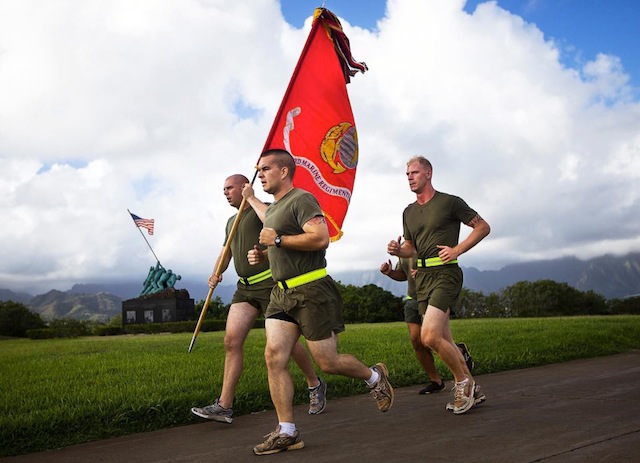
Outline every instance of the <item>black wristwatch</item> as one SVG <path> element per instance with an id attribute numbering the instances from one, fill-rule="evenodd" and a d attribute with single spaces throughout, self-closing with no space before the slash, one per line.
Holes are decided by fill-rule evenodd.
<path id="1" fill-rule="evenodd" d="M 274 240 L 274 243 L 276 247 L 281 247 L 282 241 L 282 237 L 281 235 L 277 235 Z"/>

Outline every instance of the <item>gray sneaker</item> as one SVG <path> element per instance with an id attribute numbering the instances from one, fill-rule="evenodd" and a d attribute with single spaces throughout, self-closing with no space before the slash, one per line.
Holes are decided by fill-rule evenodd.
<path id="1" fill-rule="evenodd" d="M 326 398 L 327 384 L 322 378 L 318 378 L 320 383 L 319 385 L 312 389 L 309 389 L 309 393 L 310 403 L 308 413 L 311 415 L 315 415 L 319 414 L 323 412 L 326 406 Z"/>
<path id="2" fill-rule="evenodd" d="M 486 395 L 481 391 L 481 387 L 480 386 L 476 384 L 474 394 L 474 406 L 478 405 L 486 401 Z M 446 410 L 453 411 L 454 409 L 454 403 L 450 402 L 446 404 Z"/>
<path id="3" fill-rule="evenodd" d="M 279 424 L 276 430 L 265 436 L 266 440 L 262 443 L 255 446 L 253 450 L 256 455 L 267 455 L 289 450 L 295 450 L 304 448 L 304 443 L 301 439 L 299 433 L 296 429 L 295 435 L 291 436 L 280 433 L 280 428 Z"/>
<path id="4" fill-rule="evenodd" d="M 392 407 L 394 399 L 394 391 L 388 379 L 388 369 L 384 363 L 378 363 L 371 368 L 378 372 L 380 376 L 378 381 L 371 391 L 371 394 L 375 399 L 378 409 L 383 412 L 387 412 Z"/>
<path id="5" fill-rule="evenodd" d="M 211 405 L 206 406 L 202 408 L 192 407 L 191 412 L 195 415 L 205 419 L 231 424 L 233 420 L 233 411 L 230 407 L 229 409 L 222 407 L 219 403 L 219 399 L 216 399 L 214 403 Z"/>

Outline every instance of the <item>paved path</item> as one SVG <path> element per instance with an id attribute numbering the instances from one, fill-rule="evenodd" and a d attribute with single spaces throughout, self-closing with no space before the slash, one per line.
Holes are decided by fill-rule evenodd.
<path id="1" fill-rule="evenodd" d="M 1 463 L 158 462 L 255 462 L 259 459 L 282 462 L 306 461 L 323 462 L 503 462 L 640 462 L 640 350 L 624 354 L 480 376 L 476 378 L 488 397 L 487 402 L 458 417 L 445 410 L 444 405 L 452 397 L 448 391 L 424 397 L 417 394 L 419 386 L 397 389 L 393 408 L 387 414 L 379 413 L 368 394 L 355 397 L 330 400 L 324 414 L 317 416 L 307 416 L 305 406 L 296 407 L 297 424 L 307 447 L 301 450 L 258 457 L 252 454 L 252 447 L 276 426 L 275 412 L 271 411 L 236 418 L 232 425 L 209 422 L 77 445 L 57 450 L 0 459 Z"/>

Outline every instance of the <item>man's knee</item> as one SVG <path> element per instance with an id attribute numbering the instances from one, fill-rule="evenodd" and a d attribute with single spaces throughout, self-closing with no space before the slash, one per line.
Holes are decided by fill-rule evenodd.
<path id="1" fill-rule="evenodd" d="M 424 345 L 419 335 L 415 336 L 411 336 L 411 342 L 413 349 L 417 352 L 421 352 L 427 350 L 428 350 Z"/>
<path id="2" fill-rule="evenodd" d="M 239 334 L 232 330 L 227 330 L 225 333 L 224 342 L 224 346 L 226 351 L 235 351 L 242 350 L 244 345 L 245 337 Z"/>
<path id="3" fill-rule="evenodd" d="M 428 348 L 432 350 L 437 350 L 438 345 L 442 338 L 437 332 L 432 330 L 427 329 L 422 331 L 421 336 L 421 340 L 423 345 Z"/>
<path id="4" fill-rule="evenodd" d="M 282 351 L 276 348 L 271 348 L 267 346 L 264 353 L 266 366 L 270 369 L 277 368 L 286 368 L 287 364 L 288 364 L 289 356 L 282 353 Z"/>
<path id="5" fill-rule="evenodd" d="M 323 357 L 318 359 L 314 359 L 316 363 L 321 370 L 323 372 L 327 374 L 339 374 L 340 372 L 338 367 L 337 356 L 329 358 Z"/>

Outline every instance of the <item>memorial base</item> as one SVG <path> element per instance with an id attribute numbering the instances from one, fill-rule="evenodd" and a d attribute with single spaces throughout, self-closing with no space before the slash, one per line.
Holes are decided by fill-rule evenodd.
<path id="1" fill-rule="evenodd" d="M 189 293 L 184 289 L 177 290 L 170 288 L 163 291 L 143 296 L 133 299 L 122 301 L 122 318 L 123 332 L 128 324 L 159 323 L 196 320 L 194 300 L 189 297 Z"/>

